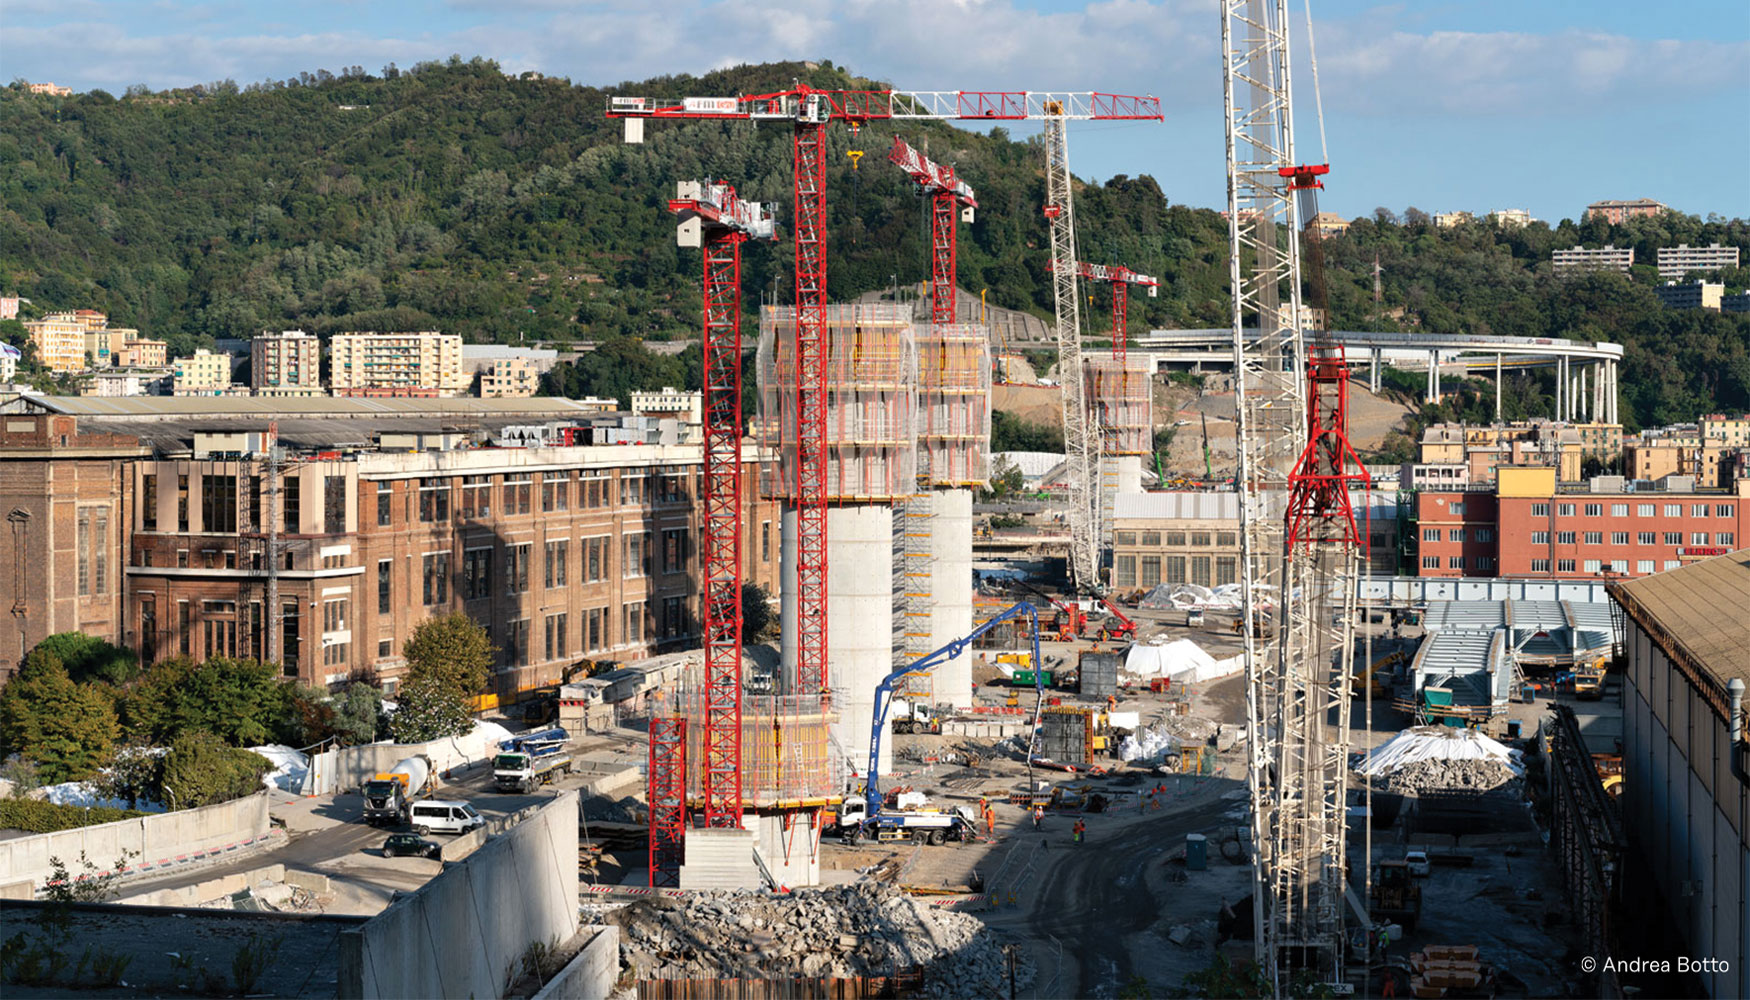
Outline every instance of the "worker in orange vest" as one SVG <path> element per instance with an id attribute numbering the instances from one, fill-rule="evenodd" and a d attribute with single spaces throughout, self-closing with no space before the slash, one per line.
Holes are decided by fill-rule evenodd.
<path id="1" fill-rule="evenodd" d="M 1085 825 L 1084 821 L 1078 818 L 1073 827 L 1073 841 L 1078 844 L 1082 842 L 1085 829 Z"/>
<path id="2" fill-rule="evenodd" d="M 1044 812 L 1042 805 L 1035 805 L 1032 813 L 1033 823 L 1036 831 L 1041 829 Z"/>

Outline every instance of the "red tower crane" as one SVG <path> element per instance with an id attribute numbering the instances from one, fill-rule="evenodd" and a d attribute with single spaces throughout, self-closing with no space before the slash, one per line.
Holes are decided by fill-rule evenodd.
<path id="1" fill-rule="evenodd" d="M 972 222 L 977 203 L 972 188 L 957 177 L 954 168 L 936 164 L 896 136 L 888 158 L 905 172 L 931 200 L 931 323 L 938 326 L 954 323 L 956 313 L 957 279 L 957 221 Z"/>
<path id="2" fill-rule="evenodd" d="M 733 187 L 718 182 L 680 182 L 668 208 L 679 216 L 677 244 L 703 249 L 703 399 L 704 427 L 703 496 L 704 516 L 702 554 L 705 668 L 704 675 L 704 727 L 701 733 L 703 820 L 707 828 L 740 828 L 742 816 L 741 768 L 742 552 L 742 454 L 741 245 L 750 239 L 774 239 L 775 227 L 767 205 L 738 199 Z"/>
<path id="3" fill-rule="evenodd" d="M 752 96 L 683 98 L 678 101 L 629 96 L 610 97 L 606 115 L 625 120 L 625 141 L 641 142 L 645 119 L 775 121 L 793 125 L 793 170 L 797 392 L 797 457 L 793 498 L 797 520 L 796 587 L 797 692 L 827 693 L 827 572 L 826 199 L 826 127 L 834 121 L 845 121 L 854 132 L 870 121 L 903 120 L 1162 120 L 1158 99 L 1091 92 L 823 90 L 799 84 L 791 90 Z"/>
<path id="4" fill-rule="evenodd" d="M 1156 297 L 1158 290 L 1158 278 L 1139 273 L 1121 265 L 1100 265 L 1077 261 L 1075 265 L 1078 275 L 1086 280 L 1107 282 L 1111 284 L 1113 321 L 1112 334 L 1112 348 L 1114 359 L 1121 363 L 1126 359 L 1128 291 L 1130 285 L 1145 287 L 1150 298 Z"/>

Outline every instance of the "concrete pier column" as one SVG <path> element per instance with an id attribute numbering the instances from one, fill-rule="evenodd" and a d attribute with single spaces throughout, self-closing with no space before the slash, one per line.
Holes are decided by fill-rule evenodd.
<path id="1" fill-rule="evenodd" d="M 931 601 L 930 615 L 931 649 L 936 649 L 968 634 L 974 627 L 972 567 L 972 492 L 969 488 L 936 491 L 930 496 L 935 508 L 930 520 L 932 564 L 930 581 Z M 935 697 L 938 702 L 964 709 L 972 705 L 972 655 L 969 651 L 933 671 Z"/>
<path id="2" fill-rule="evenodd" d="M 1382 348 L 1373 348 L 1370 353 L 1370 390 L 1377 394 L 1381 388 L 1381 376 Z"/>
<path id="3" fill-rule="evenodd" d="M 834 739 L 860 777 L 866 768 L 875 688 L 892 670 L 892 531 L 893 511 L 889 505 L 857 504 L 829 508 L 827 515 L 828 551 L 828 684 L 837 718 L 830 729 Z M 780 655 L 783 690 L 793 690 L 796 666 L 795 607 L 796 514 L 791 508 L 783 514 L 781 558 L 782 609 Z M 891 764 L 891 740 L 882 738 L 882 766 L 884 773 Z"/>
<path id="4" fill-rule="evenodd" d="M 1502 355 L 1497 352 L 1495 367 L 1495 381 L 1494 420 L 1499 424 L 1502 420 L 1502 400 L 1503 390 Z"/>
<path id="5" fill-rule="evenodd" d="M 1554 420 L 1559 422 L 1564 419 L 1564 410 L 1563 406 L 1565 371 L 1565 359 L 1559 355 L 1556 359 L 1555 376 Z"/>
<path id="6" fill-rule="evenodd" d="M 1440 399 L 1439 386 L 1438 351 L 1429 351 L 1427 387 L 1425 398 L 1426 402 L 1435 403 Z"/>
<path id="7" fill-rule="evenodd" d="M 1606 401 L 1608 413 L 1608 422 L 1612 424 L 1620 424 L 1620 419 L 1618 413 L 1618 390 L 1617 381 L 1618 367 L 1616 362 L 1613 360 L 1607 363 L 1607 378 Z"/>

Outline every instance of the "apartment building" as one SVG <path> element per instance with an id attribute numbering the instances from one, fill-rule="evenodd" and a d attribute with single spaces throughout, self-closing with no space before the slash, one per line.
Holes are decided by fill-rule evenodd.
<path id="1" fill-rule="evenodd" d="M 1498 225 L 1502 227 L 1522 227 L 1538 221 L 1526 209 L 1498 209 L 1489 213 L 1489 217 Z"/>
<path id="2" fill-rule="evenodd" d="M 1725 285 L 1717 283 L 1694 282 L 1685 284 L 1668 282 L 1653 289 L 1665 307 L 1672 309 L 1706 309 L 1720 312 Z"/>
<path id="3" fill-rule="evenodd" d="M 461 364 L 462 343 L 459 335 L 429 331 L 409 333 L 342 333 L 330 339 L 330 386 L 333 396 L 414 397 L 456 396 L 465 393 L 471 380 Z"/>
<path id="4" fill-rule="evenodd" d="M 1732 491 L 1698 488 L 1689 477 L 1669 477 L 1655 489 L 1631 489 L 1623 477 L 1597 477 L 1584 486 L 1561 486 L 1550 468 L 1504 468 L 1495 487 L 1422 494 L 1417 498 L 1418 574 L 1429 577 L 1488 576 L 1577 578 L 1638 577 L 1673 569 L 1691 561 L 1744 547 L 1750 483 L 1740 482 Z"/>
<path id="5" fill-rule="evenodd" d="M 251 385 L 254 395 L 276 397 L 314 396 L 323 394 L 321 375 L 321 345 L 319 339 L 301 330 L 291 330 L 275 334 L 265 332 L 251 341 Z"/>
<path id="6" fill-rule="evenodd" d="M 1627 441 L 1625 448 L 1625 471 L 1631 479 L 1655 481 L 1673 475 L 1692 476 L 1704 487 L 1727 488 L 1733 485 L 1742 456 L 1750 453 L 1750 417 L 1715 414 L 1703 417 L 1698 422 L 1645 430 Z"/>
<path id="7" fill-rule="evenodd" d="M 1319 212 L 1309 224 L 1309 228 L 1313 229 L 1319 237 L 1328 237 L 1341 236 L 1346 232 L 1350 222 L 1335 213 L 1325 212 Z"/>
<path id="8" fill-rule="evenodd" d="M 222 395 L 232 388 L 232 359 L 229 354 L 212 352 L 206 349 L 198 349 L 193 356 L 174 359 L 172 393 L 176 396 L 199 396 Z"/>
<path id="9" fill-rule="evenodd" d="M 43 82 L 41 83 L 28 83 L 27 88 L 29 93 L 33 94 L 60 97 L 68 97 L 72 95 L 71 87 L 57 85 L 52 82 Z"/>
<path id="10" fill-rule="evenodd" d="M 1634 263 L 1634 252 L 1632 247 L 1616 248 L 1610 244 L 1601 248 L 1591 249 L 1581 247 L 1555 250 L 1551 256 L 1556 272 L 1573 271 L 1608 270 L 1627 272 Z"/>
<path id="11" fill-rule="evenodd" d="M 1491 425 L 1437 424 L 1426 427 L 1420 445 L 1420 464 L 1427 466 L 1464 466 L 1464 482 L 1471 484 L 1493 483 L 1498 468 L 1517 465 L 1547 465 L 1558 469 L 1562 481 L 1581 480 L 1585 458 L 1591 457 L 1610 462 L 1620 453 L 1620 426 L 1603 424 L 1572 425 L 1545 421 L 1520 421 Z"/>
<path id="12" fill-rule="evenodd" d="M 683 391 L 668 386 L 656 391 L 634 391 L 631 395 L 631 410 L 634 414 L 653 416 L 670 416 L 688 423 L 702 424 L 702 393 L 698 391 Z"/>
<path id="13" fill-rule="evenodd" d="M 1739 267 L 1740 251 L 1739 247 L 1728 247 L 1715 243 L 1707 247 L 1691 247 L 1685 243 L 1674 247 L 1661 247 L 1656 249 L 1656 260 L 1660 278 L 1666 281 L 1679 281 L 1692 271 L 1713 271 L 1725 268 Z"/>
<path id="14" fill-rule="evenodd" d="M 539 386 L 539 371 L 535 362 L 528 358 L 495 358 L 480 374 L 480 388 L 479 393 L 482 398 L 525 398 L 534 396 Z"/>
<path id="15" fill-rule="evenodd" d="M 147 339 L 134 339 L 125 341 L 121 349 L 114 359 L 115 367 L 165 367 L 168 363 L 168 345 L 166 341 Z"/>
<path id="16" fill-rule="evenodd" d="M 1461 211 L 1434 213 L 1432 219 L 1436 228 L 1452 228 L 1475 221 L 1475 216 L 1470 211 Z"/>
<path id="17" fill-rule="evenodd" d="M 55 373 L 74 373 L 87 369 L 85 346 L 85 326 L 69 313 L 48 314 L 43 319 L 23 321 L 39 362 Z"/>
<path id="18" fill-rule="evenodd" d="M 1592 203 L 1587 206 L 1583 219 L 1599 216 L 1612 225 L 1619 225 L 1632 218 L 1653 216 L 1669 210 L 1664 204 L 1648 198 L 1626 200 L 1605 200 Z"/>

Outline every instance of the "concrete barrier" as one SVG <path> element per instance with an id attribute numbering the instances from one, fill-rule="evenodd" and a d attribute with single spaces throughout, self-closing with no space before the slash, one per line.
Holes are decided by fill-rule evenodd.
<path id="1" fill-rule="evenodd" d="M 51 859 L 58 858 L 76 874 L 84 874 L 78 863 L 81 853 L 102 871 L 128 853 L 129 875 L 142 874 L 228 854 L 262 843 L 270 834 L 268 793 L 262 792 L 244 798 L 196 809 L 157 814 L 70 830 L 0 841 L 0 882 L 29 880 L 38 890 L 51 874 Z"/>
<path id="2" fill-rule="evenodd" d="M 488 840 L 417 891 L 398 900 L 361 927 L 342 935 L 337 995 L 342 998 L 498 997 L 521 970 L 522 959 L 533 943 L 558 946 L 578 933 L 577 794 L 569 790 L 544 805 L 525 821 Z"/>
<path id="3" fill-rule="evenodd" d="M 433 762 L 435 779 L 441 788 L 444 772 L 470 769 L 486 762 L 497 750 L 497 744 L 477 733 L 418 744 L 372 744 L 336 749 L 313 755 L 302 793 L 306 796 L 330 794 L 357 789 L 376 774 L 390 770 L 400 761 L 416 755 L 424 755 Z"/>
<path id="4" fill-rule="evenodd" d="M 280 883 L 286 880 L 285 866 L 276 864 L 177 888 L 166 889 L 120 898 L 115 902 L 130 905 L 177 907 L 197 907 L 218 899 L 258 885 L 263 882 Z"/>
<path id="5" fill-rule="evenodd" d="M 614 926 L 584 928 L 586 933 L 592 930 L 596 933 L 580 952 L 540 990 L 531 1000 L 605 1000 L 613 990 L 619 974 L 619 928 Z"/>

